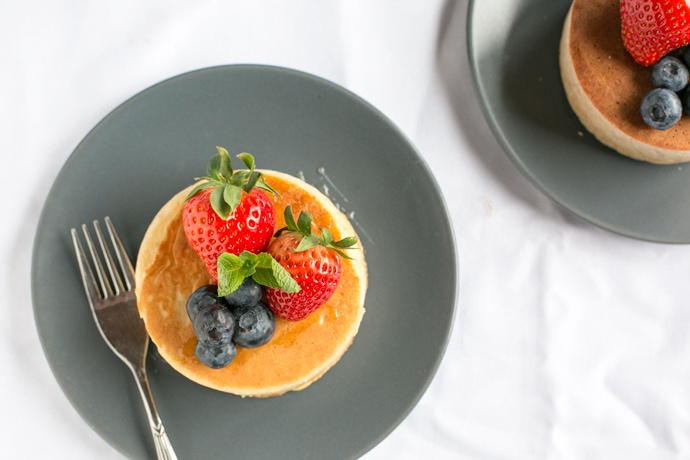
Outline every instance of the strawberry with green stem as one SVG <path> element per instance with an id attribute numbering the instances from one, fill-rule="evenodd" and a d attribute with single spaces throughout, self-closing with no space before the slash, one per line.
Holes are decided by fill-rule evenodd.
<path id="1" fill-rule="evenodd" d="M 344 251 L 357 244 L 357 237 L 347 237 L 334 242 L 331 232 L 325 228 L 320 228 L 317 233 L 313 232 L 313 218 L 309 213 L 302 211 L 296 222 L 290 206 L 286 206 L 284 213 L 286 227 L 278 231 L 275 238 L 270 244 L 267 251 L 290 275 L 296 282 L 300 289 L 296 292 L 289 292 L 285 290 L 268 287 L 265 294 L 268 305 L 277 316 L 290 321 L 302 320 L 325 303 L 334 293 L 339 282 L 342 270 L 340 258 L 350 258 Z"/>
<path id="2" fill-rule="evenodd" d="M 217 261 L 220 254 L 227 253 L 238 255 L 245 251 L 256 254 L 265 251 L 272 237 L 275 224 L 275 211 L 272 200 L 264 192 L 277 194 L 263 179 L 263 174 L 255 170 L 254 157 L 246 152 L 236 155 L 248 169 L 233 171 L 228 150 L 217 146 L 218 153 L 211 158 L 207 166 L 207 175 L 196 180 L 201 181 L 187 196 L 182 216 L 184 233 L 191 246 L 204 262 L 213 280 L 217 281 Z"/>

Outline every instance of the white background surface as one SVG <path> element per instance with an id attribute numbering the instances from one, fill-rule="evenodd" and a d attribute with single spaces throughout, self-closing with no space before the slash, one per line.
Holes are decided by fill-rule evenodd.
<path id="1" fill-rule="evenodd" d="M 467 0 L 279 0 L 231 1 L 132 0 L 70 1 L 27 0 L 0 2 L 0 153 L 4 191 L 2 230 L 2 308 L 0 326 L 1 405 L 0 458 L 118 459 L 122 457 L 89 428 L 67 401 L 48 367 L 34 326 L 30 292 L 31 246 L 41 208 L 56 174 L 83 136 L 118 104 L 151 85 L 182 72 L 219 64 L 256 63 L 289 67 L 324 77 L 362 96 L 397 124 L 419 150 L 440 183 L 454 224 L 461 273 L 459 305 L 447 353 L 431 387 L 407 419 L 385 440 L 364 456 L 368 459 L 690 459 L 690 246 L 646 243 L 608 233 L 562 211 L 521 176 L 496 143 L 478 107 L 467 62 L 466 39 Z"/>

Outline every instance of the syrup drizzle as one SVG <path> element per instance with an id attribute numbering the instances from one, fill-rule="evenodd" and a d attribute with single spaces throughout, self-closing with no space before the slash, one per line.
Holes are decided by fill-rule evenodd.
<path id="1" fill-rule="evenodd" d="M 317 171 L 327 183 L 331 185 L 335 191 L 339 194 L 346 203 L 350 202 L 349 201 L 345 195 L 337 188 L 330 178 L 326 175 L 325 168 L 320 166 L 317 170 Z"/>
<path id="2" fill-rule="evenodd" d="M 349 219 L 357 228 L 359 233 L 365 237 L 372 245 L 376 245 L 372 239 L 361 224 L 355 219 L 355 211 L 351 211 L 339 203 L 339 201 L 332 196 L 330 192 L 331 187 L 339 196 L 344 203 L 349 203 L 348 199 L 334 183 L 326 173 L 324 167 L 318 167 L 316 171 L 319 175 L 324 183 L 321 183 L 321 189 L 324 194 L 325 195 L 330 198 L 338 210 L 346 214 Z M 300 170 L 296 174 L 296 176 L 305 182 L 308 182 L 305 177 L 304 172 Z"/>

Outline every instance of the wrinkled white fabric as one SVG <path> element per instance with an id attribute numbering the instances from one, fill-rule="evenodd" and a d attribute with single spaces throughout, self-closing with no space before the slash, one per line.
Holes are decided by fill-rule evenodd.
<path id="1" fill-rule="evenodd" d="M 609 233 L 568 214 L 534 188 L 510 162 L 492 135 L 478 105 L 467 60 L 466 41 L 467 0 L 302 0 L 296 1 L 146 0 L 0 2 L 0 146 L 4 188 L 1 265 L 3 283 L 0 329 L 0 389 L 3 424 L 0 458 L 122 459 L 79 417 L 59 388 L 44 358 L 34 324 L 30 295 L 31 243 L 48 189 L 73 149 L 96 123 L 124 100 L 153 84 L 186 71 L 219 64 L 258 63 L 294 68 L 326 78 L 360 95 L 391 119 L 418 149 L 435 176 L 446 199 L 456 237 L 460 274 L 459 302 L 452 335 L 440 369 L 419 404 L 394 432 L 365 455 L 364 459 L 487 459 L 491 460 L 690 459 L 690 246 L 641 242 Z"/>

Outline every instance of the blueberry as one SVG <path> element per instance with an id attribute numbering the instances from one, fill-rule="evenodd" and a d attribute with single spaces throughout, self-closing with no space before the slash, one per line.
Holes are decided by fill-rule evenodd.
<path id="1" fill-rule="evenodd" d="M 193 321 L 198 312 L 204 307 L 218 303 L 217 286 L 213 285 L 206 285 L 199 288 L 191 294 L 187 301 L 186 308 L 189 318 Z"/>
<path id="2" fill-rule="evenodd" d="M 265 344 L 270 341 L 274 334 L 276 326 L 275 318 L 272 312 L 264 302 L 258 302 L 252 306 L 236 307 L 233 311 L 236 321 L 235 331 L 233 339 L 236 345 L 248 348 L 254 348 Z"/>
<path id="3" fill-rule="evenodd" d="M 235 323 L 234 318 L 230 311 L 223 305 L 217 303 L 202 308 L 193 320 L 193 328 L 199 342 L 207 346 L 219 346 L 224 345 L 230 342 L 234 333 Z"/>
<path id="4" fill-rule="evenodd" d="M 260 301 L 263 294 L 263 287 L 251 278 L 245 278 L 241 285 L 234 291 L 225 297 L 225 299 L 229 305 L 237 307 L 242 306 L 250 306 L 255 304 Z"/>
<path id="5" fill-rule="evenodd" d="M 237 352 L 236 347 L 232 342 L 219 346 L 209 346 L 205 345 L 198 341 L 195 350 L 195 356 L 205 365 L 214 369 L 219 369 L 228 365 L 235 357 Z"/>
<path id="6" fill-rule="evenodd" d="M 687 85 L 690 78 L 690 72 L 685 64 L 678 58 L 670 56 L 666 56 L 653 65 L 651 69 L 651 77 L 652 85 L 657 88 L 666 88 L 676 92 L 681 90 Z"/>
<path id="7" fill-rule="evenodd" d="M 680 99 L 676 93 L 668 89 L 662 88 L 656 88 L 649 92 L 643 99 L 640 108 L 640 112 L 643 119 L 649 126 L 655 129 L 662 130 L 668 129 L 677 123 L 680 119 L 683 113 L 682 106 Z"/>

